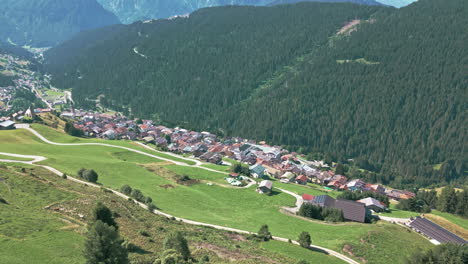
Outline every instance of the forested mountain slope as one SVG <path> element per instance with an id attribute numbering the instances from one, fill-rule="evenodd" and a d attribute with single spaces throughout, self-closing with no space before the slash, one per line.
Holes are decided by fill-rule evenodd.
<path id="1" fill-rule="evenodd" d="M 373 0 L 274 0 L 268 5 L 272 6 L 273 5 L 286 4 L 290 4 L 302 2 L 321 2 L 334 3 L 347 2 L 359 4 L 372 5 L 380 5 L 382 4 L 377 1 Z"/>
<path id="2" fill-rule="evenodd" d="M 140 23 L 122 27 L 119 32 L 94 41 L 91 33 L 80 35 L 77 40 L 90 43 L 74 57 L 63 60 L 63 54 L 73 53 L 76 46 L 72 40 L 46 54 L 58 87 L 73 88 L 75 100 L 86 107 L 101 94 L 103 104 L 122 110 L 131 109 L 131 114 L 187 127 L 265 140 L 275 144 L 282 144 L 303 152 L 321 152 L 337 161 L 346 162 L 351 159 L 362 168 L 378 173 L 361 175 L 367 179 L 395 185 L 426 185 L 466 179 L 466 97 L 467 79 L 462 65 L 466 65 L 467 51 L 464 46 L 467 42 L 467 6 L 463 0 L 444 2 L 433 0 L 421 0 L 411 6 L 399 9 L 347 4 L 306 3 L 268 7 L 226 7 L 200 10 L 186 19 Z M 359 18 L 360 25 L 338 32 L 345 23 Z"/>
<path id="3" fill-rule="evenodd" d="M 36 47 L 47 47 L 55 45 L 64 40 L 83 30 L 88 30 L 103 26 L 120 23 L 116 16 L 106 10 L 94 0 L 2 0 L 0 7 L 0 40 L 5 41 L 9 40 L 19 45 L 28 45 Z"/>
<path id="4" fill-rule="evenodd" d="M 258 6 L 265 5 L 273 0 L 97 0 L 103 7 L 117 15 L 123 23 L 132 23 L 139 20 L 145 20 L 161 18 L 166 18 L 177 15 L 183 15 L 188 14 L 200 8 L 217 6 L 232 5 L 247 5 Z"/>
<path id="5" fill-rule="evenodd" d="M 260 6 L 282 4 L 287 4 L 301 2 L 349 2 L 361 4 L 376 5 L 380 5 L 380 3 L 374 0 L 155 0 L 98 0 L 106 9 L 116 14 L 123 23 L 132 23 L 139 20 L 145 20 L 171 17 L 177 15 L 183 15 L 191 13 L 201 8 L 218 6 L 239 5 Z"/>

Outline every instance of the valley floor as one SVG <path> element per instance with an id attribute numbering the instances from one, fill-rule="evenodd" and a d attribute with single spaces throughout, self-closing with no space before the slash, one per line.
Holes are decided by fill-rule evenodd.
<path id="1" fill-rule="evenodd" d="M 242 189 L 228 188 L 218 185 L 225 176 L 222 172 L 207 171 L 203 168 L 177 165 L 126 150 L 100 146 L 87 145 L 83 146 L 64 146 L 47 144 L 24 129 L 13 131 L 0 131 L 0 152 L 43 156 L 48 158 L 39 164 L 51 166 L 72 176 L 81 168 L 95 169 L 99 174 L 99 182 L 108 188 L 119 189 L 124 183 L 141 190 L 146 195 L 152 197 L 156 206 L 166 213 L 192 220 L 233 228 L 256 232 L 261 225 L 268 224 L 273 235 L 295 240 L 302 231 L 310 232 L 314 245 L 322 246 L 346 254 L 352 254 L 356 260 L 371 263 L 401 263 L 418 248 L 427 249 L 433 247 L 428 241 L 417 234 L 398 225 L 382 222 L 371 224 L 348 223 L 342 224 L 329 224 L 307 221 L 281 213 L 280 209 L 285 206 L 294 206 L 295 198 L 277 189 L 271 197 L 257 194 L 254 186 Z M 72 138 L 42 126 L 41 130 L 46 131 L 48 139 L 60 142 L 71 142 L 76 141 L 89 143 L 94 141 Z M 300 194 L 304 193 L 317 194 L 323 191 L 306 187 L 275 183 L 276 186 Z M 178 184 L 172 177 L 178 174 L 184 174 L 201 181 L 192 185 Z M 145 152 L 151 152 L 127 142 L 112 142 L 112 144 L 123 146 Z M 216 183 L 211 185 L 205 184 L 208 182 Z"/>

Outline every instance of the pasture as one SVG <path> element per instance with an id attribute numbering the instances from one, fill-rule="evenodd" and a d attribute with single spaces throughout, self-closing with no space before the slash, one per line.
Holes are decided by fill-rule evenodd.
<path id="1" fill-rule="evenodd" d="M 150 171 L 139 165 L 150 162 L 157 165 L 159 160 L 148 160 L 142 155 L 142 159 L 132 154 L 124 154 L 124 150 L 100 146 L 58 146 L 45 144 L 25 130 L 0 131 L 0 152 L 36 155 L 48 157 L 43 163 L 74 176 L 79 168 L 92 168 L 99 173 L 99 182 L 105 186 L 118 190 L 124 183 L 141 190 L 146 196 L 152 197 L 154 202 L 162 211 L 181 217 L 193 220 L 256 232 L 262 224 L 268 224 L 273 235 L 296 239 L 300 232 L 307 231 L 311 233 L 315 244 L 343 252 L 343 247 L 355 243 L 372 235 L 373 241 L 401 241 L 402 236 L 412 243 L 405 243 L 405 250 L 401 251 L 397 243 L 368 243 L 355 245 L 358 253 L 354 254 L 365 256 L 369 263 L 374 263 L 383 252 L 398 252 L 398 254 L 389 254 L 385 258 L 393 263 L 402 263 L 404 258 L 417 248 L 430 248 L 431 244 L 420 236 L 401 227 L 387 223 L 367 224 L 349 223 L 345 225 L 331 225 L 306 221 L 280 213 L 281 207 L 294 205 L 295 198 L 276 189 L 271 196 L 262 195 L 255 192 L 255 186 L 245 189 L 228 188 L 217 185 L 208 185 L 202 182 L 194 185 L 180 185 L 169 178 Z M 195 179 L 216 181 L 225 177 L 225 174 L 203 171 L 198 168 L 186 167 L 163 164 L 167 169 L 178 174 L 186 174 Z M 40 132 L 51 140 L 66 142 L 92 142 L 97 140 L 76 139 L 49 129 L 42 127 Z M 299 193 L 304 192 L 314 195 L 323 194 L 323 191 L 313 188 L 275 182 L 273 186 L 282 188 Z M 112 144 L 131 146 L 129 142 L 112 141 Z"/>

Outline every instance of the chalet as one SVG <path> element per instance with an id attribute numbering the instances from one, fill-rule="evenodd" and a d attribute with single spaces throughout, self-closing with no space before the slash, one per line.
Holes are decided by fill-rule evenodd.
<path id="1" fill-rule="evenodd" d="M 0 130 L 12 130 L 16 128 L 15 126 L 15 122 L 14 122 L 10 120 L 5 120 L 7 121 L 0 122 Z"/>
<path id="2" fill-rule="evenodd" d="M 146 144 L 154 143 L 154 137 L 150 136 L 146 136 L 148 137 L 144 137 L 143 140 L 144 140 Z"/>
<path id="3" fill-rule="evenodd" d="M 375 212 L 381 212 L 386 210 L 386 208 L 385 204 L 371 197 L 369 197 L 356 201 L 363 204 L 367 207 L 365 208 L 367 208 L 374 211 Z"/>
<path id="4" fill-rule="evenodd" d="M 296 182 L 296 183 L 304 185 L 306 185 L 308 181 L 308 179 L 305 175 L 301 175 L 295 178 Z"/>
<path id="5" fill-rule="evenodd" d="M 215 164 L 221 164 L 222 162 L 222 156 L 218 153 L 211 152 L 207 152 L 200 156 L 200 158 L 201 160 Z"/>
<path id="6" fill-rule="evenodd" d="M 381 186 L 383 185 L 377 184 L 375 184 L 370 186 L 372 192 L 379 194 L 380 194 L 384 195 L 385 193 L 385 187 Z"/>
<path id="7" fill-rule="evenodd" d="M 366 184 L 366 183 L 359 179 L 355 179 L 347 183 L 346 186 L 350 191 L 362 191 Z"/>
<path id="8" fill-rule="evenodd" d="M 251 175 L 255 178 L 263 178 L 264 176 L 265 168 L 261 165 L 257 164 L 249 167 Z"/>
<path id="9" fill-rule="evenodd" d="M 267 180 L 263 180 L 259 185 L 256 190 L 258 193 L 265 194 L 270 194 L 272 190 L 273 184 L 271 181 Z"/>
<path id="10" fill-rule="evenodd" d="M 161 137 L 157 137 L 155 140 L 155 144 L 159 146 L 165 146 L 167 145 L 167 141 L 166 139 Z"/>

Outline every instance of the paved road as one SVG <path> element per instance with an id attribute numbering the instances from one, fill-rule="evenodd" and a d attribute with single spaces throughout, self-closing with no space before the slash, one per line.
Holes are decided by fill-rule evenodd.
<path id="1" fill-rule="evenodd" d="M 16 127 L 27 129 L 43 141 L 49 144 L 63 146 L 90 145 L 97 145 L 123 149 L 151 157 L 168 161 L 183 166 L 191 166 L 187 164 L 166 159 L 137 150 L 125 147 L 99 143 L 58 143 L 48 140 L 39 133 L 27 125 L 21 125 L 21 124 Z M 158 210 L 154 210 L 153 213 L 170 218 L 174 217 L 178 221 L 194 225 L 210 227 L 221 230 L 230 231 L 245 234 L 252 234 L 252 232 L 244 230 L 195 221 L 177 217 L 171 215 Z M 359 264 L 358 262 L 348 257 L 333 250 L 311 244 L 309 248 L 320 250 L 351 264 Z M 63 173 L 53 167 L 42 165 L 38 165 L 33 162 L 28 161 L 0 160 L 0 162 L 10 162 L 30 164 L 44 168 L 59 176 L 63 176 Z M 279 190 L 296 197 L 296 208 L 299 208 L 303 201 L 300 196 L 292 192 L 282 189 Z M 69 176 L 66 178 L 78 183 L 98 188 L 102 186 L 86 182 Z M 29 158 L 34 157 L 41 162 L 47 158 L 44 157 L 14 154 L 16 157 Z M 125 199 L 131 198 L 129 196 L 114 190 L 110 190 L 115 194 Z M 275 236 L 272 239 L 289 243 L 289 239 Z M 147 207 L 144 203 L 137 202 L 139 206 L 147 209 Z M 251 181 L 247 187 L 252 186 L 256 182 L 250 179 Z M 208 169 L 210 168 L 198 167 L 205 169 L 212 171 L 219 172 L 219 171 Z M 298 241 L 292 241 L 293 244 L 299 245 Z M 13 154 L 5 153 L 11 156 Z"/>
<path id="2" fill-rule="evenodd" d="M 302 196 L 296 194 L 296 193 L 280 188 L 276 188 L 283 192 L 292 196 L 296 198 L 296 200 L 295 207 L 291 208 L 287 207 L 287 208 L 285 207 L 284 209 L 294 214 L 295 214 L 298 212 L 304 201 L 302 197 Z"/>

